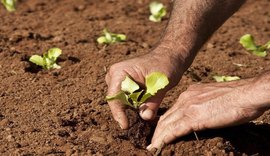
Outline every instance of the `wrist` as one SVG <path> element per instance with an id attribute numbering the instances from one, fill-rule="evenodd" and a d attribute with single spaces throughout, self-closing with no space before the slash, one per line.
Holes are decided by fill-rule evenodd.
<path id="1" fill-rule="evenodd" d="M 157 46 L 153 51 L 152 49 L 151 55 L 155 56 L 155 57 L 163 60 L 167 60 L 167 61 L 172 63 L 179 69 L 181 69 L 181 73 L 184 73 L 185 71 L 189 66 L 189 60 L 188 53 L 189 53 L 188 49 L 183 46 L 180 45 L 176 45 L 178 46 L 168 43 L 163 42 Z M 183 55 L 184 54 L 186 55 Z"/>

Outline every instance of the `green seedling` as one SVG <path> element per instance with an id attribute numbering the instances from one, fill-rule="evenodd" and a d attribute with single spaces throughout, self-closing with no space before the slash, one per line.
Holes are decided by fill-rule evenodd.
<path id="1" fill-rule="evenodd" d="M 1 2 L 9 12 L 12 12 L 16 10 L 15 5 L 16 5 L 16 1 L 18 0 L 1 0 Z"/>
<path id="2" fill-rule="evenodd" d="M 48 52 L 43 54 L 43 57 L 38 55 L 32 55 L 29 60 L 31 62 L 37 65 L 42 67 L 42 68 L 47 70 L 52 69 L 58 69 L 62 68 L 58 65 L 56 63 L 57 58 L 61 55 L 62 51 L 61 49 L 57 48 L 52 48 L 48 50 Z"/>
<path id="3" fill-rule="evenodd" d="M 115 95 L 113 96 L 106 96 L 106 100 L 108 101 L 115 100 L 120 100 L 122 103 L 127 105 L 136 109 L 143 103 L 148 99 L 153 96 L 160 90 L 166 87 L 169 83 L 167 76 L 162 73 L 158 72 L 153 72 L 145 77 L 145 83 L 146 89 L 142 89 L 137 83 L 127 76 L 123 82 L 122 80 L 121 87 L 121 91 Z"/>
<path id="4" fill-rule="evenodd" d="M 213 78 L 214 78 L 216 82 L 227 82 L 232 81 L 239 80 L 241 79 L 237 76 L 213 76 Z"/>
<path id="5" fill-rule="evenodd" d="M 117 34 L 109 32 L 107 29 L 104 29 L 103 31 L 103 35 L 97 39 L 97 42 L 100 44 L 111 44 L 117 42 L 121 42 L 125 41 L 127 37 L 125 36 L 127 35 L 121 34 Z"/>
<path id="6" fill-rule="evenodd" d="M 262 45 L 256 45 L 254 39 L 254 37 L 252 35 L 248 34 L 244 35 L 240 38 L 240 44 L 242 44 L 242 45 L 245 49 L 249 51 L 253 54 L 260 57 L 266 57 L 267 55 L 267 51 L 270 50 L 270 42 L 269 40 L 266 44 Z"/>
<path id="7" fill-rule="evenodd" d="M 151 2 L 149 6 L 150 8 L 151 15 L 149 16 L 149 20 L 155 22 L 161 22 L 162 18 L 166 15 L 167 12 L 165 7 L 162 3 L 158 2 Z"/>

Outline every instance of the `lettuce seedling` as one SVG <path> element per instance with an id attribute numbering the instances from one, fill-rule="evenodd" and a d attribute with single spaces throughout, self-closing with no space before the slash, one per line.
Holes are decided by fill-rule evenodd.
<path id="1" fill-rule="evenodd" d="M 9 12 L 12 12 L 16 10 L 15 5 L 16 5 L 16 1 L 18 0 L 1 0 L 1 2 Z"/>
<path id="2" fill-rule="evenodd" d="M 269 40 L 266 44 L 262 45 L 256 45 L 254 39 L 254 37 L 252 35 L 248 34 L 244 35 L 240 38 L 240 44 L 249 51 L 253 54 L 260 57 L 266 57 L 267 55 L 267 50 L 270 50 L 270 42 Z"/>
<path id="3" fill-rule="evenodd" d="M 158 2 L 151 2 L 149 6 L 151 14 L 149 17 L 149 20 L 155 22 L 161 22 L 162 18 L 166 15 L 167 12 L 165 7 L 162 3 Z"/>
<path id="4" fill-rule="evenodd" d="M 48 52 L 43 54 L 43 57 L 38 55 L 32 55 L 29 60 L 31 62 L 37 65 L 42 67 L 47 70 L 52 69 L 58 69 L 62 68 L 58 65 L 56 63 L 57 58 L 61 55 L 62 51 L 61 49 L 57 48 L 52 48 L 48 50 Z"/>
<path id="5" fill-rule="evenodd" d="M 123 82 L 122 80 L 121 87 L 121 91 L 115 95 L 113 96 L 106 96 L 106 100 L 108 101 L 115 100 L 120 100 L 122 103 L 127 105 L 136 109 L 143 103 L 148 99 L 153 96 L 160 90 L 166 87 L 169 83 L 169 81 L 166 75 L 162 73 L 158 72 L 153 72 L 145 77 L 145 82 L 146 90 L 141 88 L 137 83 L 127 76 Z"/>
<path id="6" fill-rule="evenodd" d="M 122 34 L 117 34 L 109 32 L 107 29 L 104 29 L 103 31 L 103 35 L 97 39 L 97 42 L 100 44 L 111 44 L 117 42 L 121 42 L 126 40 L 126 35 Z"/>
<path id="7" fill-rule="evenodd" d="M 239 80 L 241 79 L 237 76 L 213 76 L 213 78 L 214 78 L 216 82 L 227 82 L 232 81 Z"/>

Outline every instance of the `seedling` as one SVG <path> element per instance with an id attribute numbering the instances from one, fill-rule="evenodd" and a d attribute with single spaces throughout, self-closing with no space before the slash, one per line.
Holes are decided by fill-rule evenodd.
<path id="1" fill-rule="evenodd" d="M 162 3 L 158 2 L 151 2 L 149 6 L 150 8 L 151 15 L 149 16 L 149 20 L 155 22 L 161 22 L 162 18 L 166 15 L 167 12 L 165 7 Z"/>
<path id="2" fill-rule="evenodd" d="M 52 69 L 58 69 L 62 68 L 58 65 L 56 63 L 57 58 L 61 55 L 62 51 L 61 49 L 57 48 L 52 48 L 48 50 L 48 52 L 43 54 L 43 57 L 38 55 L 32 55 L 29 60 L 31 62 L 37 65 L 42 67 L 42 68 L 47 70 Z"/>
<path id="3" fill-rule="evenodd" d="M 167 76 L 162 73 L 158 72 L 153 72 L 145 77 L 145 82 L 146 90 L 141 88 L 137 83 L 127 76 L 123 82 L 122 80 L 121 87 L 121 91 L 115 95 L 113 96 L 106 96 L 106 100 L 108 101 L 115 100 L 120 100 L 122 103 L 127 105 L 136 109 L 143 103 L 148 99 L 153 96 L 160 90 L 166 87 L 169 83 Z"/>
<path id="4" fill-rule="evenodd" d="M 104 29 L 103 31 L 103 35 L 97 39 L 97 42 L 100 44 L 111 44 L 117 42 L 121 42 L 126 40 L 126 35 L 122 34 L 117 34 L 109 32 L 107 29 Z"/>
<path id="5" fill-rule="evenodd" d="M 16 10 L 15 5 L 16 5 L 16 1 L 18 0 L 1 0 L 1 2 L 9 12 L 12 12 Z"/>
<path id="6" fill-rule="evenodd" d="M 249 51 L 253 54 L 260 57 L 266 57 L 267 55 L 267 51 L 270 50 L 270 42 L 269 40 L 266 44 L 262 45 L 256 45 L 254 39 L 255 38 L 251 35 L 249 34 L 245 34 L 247 35 L 243 35 L 240 39 L 240 42 L 244 48 Z"/>
<path id="7" fill-rule="evenodd" d="M 239 80 L 241 79 L 237 76 L 213 76 L 213 77 L 216 81 L 217 82 L 227 82 L 232 81 Z"/>

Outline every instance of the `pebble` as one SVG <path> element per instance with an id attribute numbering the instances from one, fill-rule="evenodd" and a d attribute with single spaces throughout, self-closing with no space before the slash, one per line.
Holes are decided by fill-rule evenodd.
<path id="1" fill-rule="evenodd" d="M 107 131 L 109 129 L 107 125 L 102 125 L 101 128 L 102 131 Z"/>
<path id="2" fill-rule="evenodd" d="M 9 125 L 10 121 L 8 119 L 4 119 L 0 121 L 0 127 L 5 127 Z"/>
<path id="3" fill-rule="evenodd" d="M 211 49 L 215 47 L 212 43 L 208 43 L 207 45 L 207 49 Z"/>
<path id="4" fill-rule="evenodd" d="M 5 138 L 10 142 L 15 141 L 15 140 L 14 136 L 10 135 L 9 135 Z"/>

